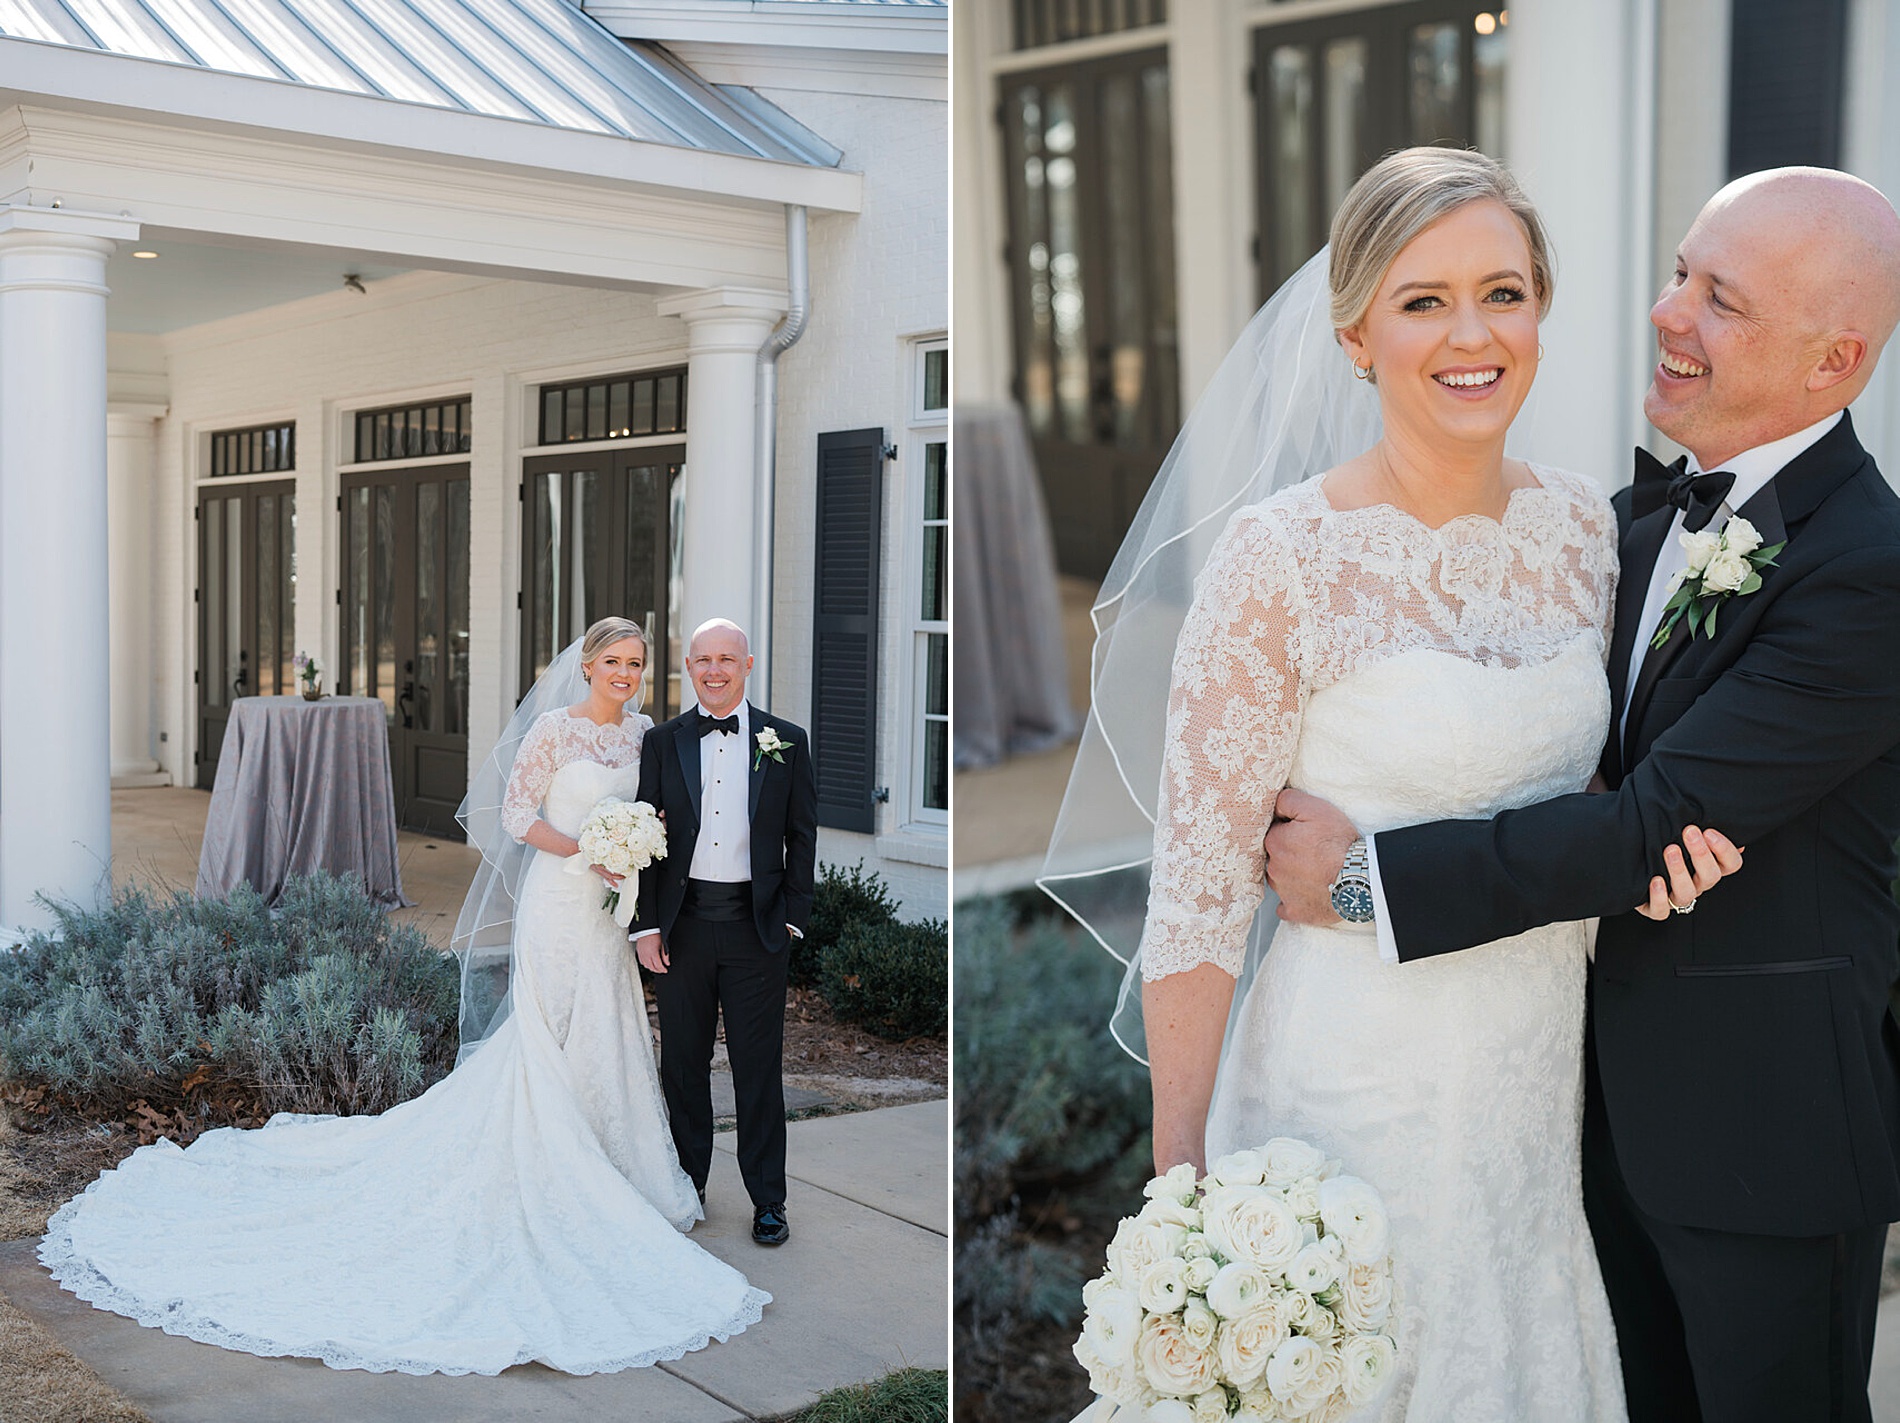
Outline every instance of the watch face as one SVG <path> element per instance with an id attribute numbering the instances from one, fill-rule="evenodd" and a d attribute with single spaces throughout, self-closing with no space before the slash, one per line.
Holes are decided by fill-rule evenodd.
<path id="1" fill-rule="evenodd" d="M 1355 877 L 1341 880 L 1331 890 L 1331 900 L 1336 913 L 1345 921 L 1355 923 L 1370 923 L 1374 917 L 1374 901 L 1369 882 Z"/>

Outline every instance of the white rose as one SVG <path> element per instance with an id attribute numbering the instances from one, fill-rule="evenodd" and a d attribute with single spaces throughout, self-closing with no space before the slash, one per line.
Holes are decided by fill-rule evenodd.
<path id="1" fill-rule="evenodd" d="M 1201 1228 L 1201 1212 L 1172 1198 L 1163 1197 L 1151 1200 L 1144 1206 L 1137 1217 L 1143 1223 L 1186 1231 Z"/>
<path id="2" fill-rule="evenodd" d="M 1082 1332 L 1106 1367 L 1124 1367 L 1132 1363 L 1142 1324 L 1142 1308 L 1134 1293 L 1118 1283 L 1103 1286 L 1099 1281 L 1084 1288 L 1084 1299 L 1087 1310 Z"/>
<path id="3" fill-rule="evenodd" d="M 1149 1405 L 1145 1412 L 1147 1423 L 1195 1423 L 1194 1411 L 1191 1405 L 1182 1399 L 1164 1398 Z"/>
<path id="4" fill-rule="evenodd" d="M 1746 558 L 1731 550 L 1722 550 L 1711 559 L 1703 572 L 1703 585 L 1706 590 L 1714 592 L 1733 592 L 1746 582 L 1753 570 Z"/>
<path id="5" fill-rule="evenodd" d="M 1292 1183 L 1283 1188 L 1283 1196 L 1296 1215 L 1304 1222 L 1319 1219 L 1319 1188 L 1321 1181 L 1317 1176 L 1309 1176 Z"/>
<path id="6" fill-rule="evenodd" d="M 1204 1295 L 1222 1268 L 1208 1255 L 1189 1257 L 1184 1256 L 1184 1277 L 1190 1289 Z"/>
<path id="7" fill-rule="evenodd" d="M 1218 1187 L 1203 1202 L 1204 1230 L 1217 1252 L 1230 1260 L 1241 1260 L 1258 1265 L 1271 1273 L 1284 1269 L 1304 1243 L 1300 1222 L 1278 1193 L 1264 1186 Z"/>
<path id="8" fill-rule="evenodd" d="M 1219 1158 L 1210 1169 L 1210 1179 L 1214 1184 L 1231 1186 L 1261 1184 L 1265 1176 L 1265 1162 L 1261 1152 L 1250 1149 L 1244 1149 Z"/>
<path id="9" fill-rule="evenodd" d="M 1329 1288 L 1339 1279 L 1342 1263 L 1342 1251 L 1337 1237 L 1329 1237 L 1302 1249 L 1287 1268 L 1287 1279 L 1290 1287 L 1310 1295 L 1316 1295 Z"/>
<path id="10" fill-rule="evenodd" d="M 1687 568 L 1677 570 L 1671 574 L 1665 585 L 1664 598 L 1665 603 L 1677 593 L 1690 576 Z"/>
<path id="11" fill-rule="evenodd" d="M 1388 1221 L 1383 1203 L 1377 1191 L 1366 1182 L 1352 1176 L 1338 1176 L 1321 1184 L 1319 1191 L 1321 1218 L 1329 1235 L 1337 1236 L 1342 1242 L 1347 1260 L 1354 1264 L 1372 1264 L 1384 1260 L 1388 1249 Z"/>
<path id="12" fill-rule="evenodd" d="M 1192 1408 L 1193 1423 L 1226 1423 L 1228 1417 L 1227 1396 L 1223 1390 L 1216 1388 L 1202 1392 L 1194 1398 Z"/>
<path id="13" fill-rule="evenodd" d="M 1284 1186 L 1307 1176 L 1323 1175 L 1326 1159 L 1322 1152 L 1304 1142 L 1291 1138 L 1280 1137 L 1269 1140 L 1261 1150 L 1264 1179 L 1268 1185 Z"/>
<path id="14" fill-rule="evenodd" d="M 1096 1393 L 1131 1408 L 1139 1407 L 1145 1400 L 1149 1392 L 1133 1361 L 1118 1365 L 1103 1360 L 1085 1333 L 1072 1347 L 1072 1353 L 1089 1375 L 1091 1389 Z"/>
<path id="15" fill-rule="evenodd" d="M 1720 547 L 1720 535 L 1707 529 L 1694 533 L 1684 533 L 1679 536 L 1680 544 L 1687 554 L 1687 570 L 1692 575 L 1701 575 Z"/>
<path id="16" fill-rule="evenodd" d="M 1264 1377 L 1272 1396 L 1282 1404 L 1302 1398 L 1312 1381 L 1325 1355 L 1319 1343 L 1301 1336 L 1292 1336 L 1273 1353 L 1266 1366 Z"/>
<path id="17" fill-rule="evenodd" d="M 1271 1297 L 1274 1291 L 1273 1283 L 1265 1271 L 1246 1261 L 1234 1261 L 1222 1267 L 1204 1292 L 1209 1306 L 1222 1316 L 1231 1319 L 1247 1314 Z"/>
<path id="18" fill-rule="evenodd" d="M 1201 1233 L 1194 1231 L 1180 1244 L 1177 1252 L 1182 1259 L 1189 1261 L 1213 1257 L 1213 1248 Z"/>
<path id="19" fill-rule="evenodd" d="M 1178 1317 L 1170 1314 L 1151 1315 L 1144 1323 L 1137 1351 L 1142 1374 L 1150 1385 L 1160 1393 L 1177 1397 L 1196 1395 L 1216 1383 L 1216 1365 L 1213 1353 L 1194 1344 L 1187 1336 Z"/>
<path id="20" fill-rule="evenodd" d="M 1155 1314 L 1169 1314 L 1181 1309 L 1188 1299 L 1189 1291 L 1185 1277 L 1185 1263 L 1178 1258 L 1168 1257 L 1152 1263 L 1140 1278 L 1138 1296 L 1141 1307 Z"/>
<path id="21" fill-rule="evenodd" d="M 1729 518 L 1722 531 L 1722 542 L 1732 552 L 1745 556 L 1758 550 L 1762 545 L 1761 535 L 1751 522 L 1739 516 Z"/>
<path id="22" fill-rule="evenodd" d="M 1219 1320 L 1218 1316 L 1202 1302 L 1190 1299 L 1182 1311 L 1182 1330 L 1194 1344 L 1204 1349 L 1213 1347 Z"/>
<path id="23" fill-rule="evenodd" d="M 1294 1294 L 1288 1298 L 1308 1302 L 1309 1307 L 1301 1312 L 1302 1316 L 1298 1323 L 1298 1329 L 1308 1337 L 1320 1340 L 1333 1340 L 1340 1332 L 1337 1316 L 1331 1310 L 1311 1296 L 1300 1294 Z"/>
<path id="24" fill-rule="evenodd" d="M 1270 1358 L 1287 1339 L 1289 1334 L 1284 1312 L 1277 1303 L 1270 1302 L 1249 1313 L 1223 1323 L 1216 1342 L 1216 1356 L 1227 1382 L 1243 1389 L 1258 1380 L 1263 1374 Z"/>
<path id="25" fill-rule="evenodd" d="M 1390 1338 L 1381 1334 L 1361 1334 L 1347 1340 L 1341 1346 L 1339 1356 L 1343 1371 L 1346 1397 L 1355 1407 L 1371 1400 L 1385 1383 L 1393 1370 L 1396 1360 L 1396 1347 Z"/>
<path id="26" fill-rule="evenodd" d="M 1319 1345 L 1319 1355 L 1310 1375 L 1296 1395 L 1283 1405 L 1287 1414 L 1315 1422 L 1332 1414 L 1344 1413 L 1344 1407 L 1334 1409 L 1328 1405 L 1344 1402 L 1343 1396 L 1344 1371 L 1338 1355 L 1330 1346 Z"/>
<path id="27" fill-rule="evenodd" d="M 1186 1234 L 1178 1228 L 1158 1225 L 1132 1218 L 1125 1218 L 1120 1224 L 1107 1252 L 1108 1267 L 1125 1281 L 1139 1282 L 1154 1262 L 1174 1255 L 1179 1235 Z"/>
<path id="28" fill-rule="evenodd" d="M 1263 1380 L 1242 1392 L 1240 1410 L 1234 1416 L 1234 1423 L 1278 1423 L 1284 1416 L 1277 1401 L 1273 1397 Z"/>
<path id="29" fill-rule="evenodd" d="M 1384 1264 L 1374 1265 L 1350 1265 L 1342 1278 L 1342 1297 L 1338 1312 L 1343 1326 L 1350 1331 L 1362 1333 L 1379 1328 L 1389 1316 L 1392 1302 L 1392 1275 Z"/>
<path id="30" fill-rule="evenodd" d="M 1182 1163 L 1173 1167 L 1167 1172 L 1150 1180 L 1144 1188 L 1144 1196 L 1150 1200 L 1169 1199 L 1185 1203 L 1193 1200 L 1197 1186 L 1197 1177 L 1192 1163 Z"/>

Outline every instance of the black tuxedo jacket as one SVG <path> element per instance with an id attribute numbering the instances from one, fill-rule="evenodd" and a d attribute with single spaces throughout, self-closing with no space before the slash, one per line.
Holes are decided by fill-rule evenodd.
<path id="1" fill-rule="evenodd" d="M 1402 960 L 1488 943 L 1548 922 L 1602 916 L 1593 974 L 1594 1047 L 1618 1164 L 1639 1207 L 1674 1224 L 1767 1235 L 1820 1236 L 1900 1218 L 1900 1070 L 1887 1008 L 1900 971 L 1900 914 L 1893 896 L 1900 822 L 1900 504 L 1845 418 L 1739 509 L 1769 543 L 1788 542 L 1757 593 L 1726 600 L 1714 638 L 1689 636 L 1686 621 L 1644 667 L 1620 745 L 1614 718 L 1602 766 L 1613 793 L 1570 795 L 1483 821 L 1441 822 L 1377 835 L 1381 884 Z M 1655 923 L 1632 912 L 1685 823 L 1717 828 L 1747 849 L 1743 869 L 1703 897 L 1694 913 Z M 1637 637 L 1649 577 L 1675 512 L 1669 507 L 1631 522 L 1627 488 L 1616 497 L 1623 529 L 1620 584 L 1609 670 L 1613 706 L 1620 706 Z"/>
<path id="2" fill-rule="evenodd" d="M 789 944 L 788 924 L 804 932 L 811 908 L 815 873 L 817 792 L 808 735 L 802 728 L 751 706 L 748 745 L 751 877 L 755 923 L 763 945 L 775 953 Z M 669 935 L 679 914 L 700 825 L 701 767 L 696 708 L 645 733 L 637 797 L 666 812 L 668 855 L 642 871 L 634 931 L 657 929 Z M 754 737 L 769 726 L 783 742 L 782 761 L 759 755 Z"/>

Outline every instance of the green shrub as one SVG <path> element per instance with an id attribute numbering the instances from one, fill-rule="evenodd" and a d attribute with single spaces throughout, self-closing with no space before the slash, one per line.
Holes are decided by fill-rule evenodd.
<path id="1" fill-rule="evenodd" d="M 804 939 L 792 941 L 787 969 L 789 982 L 796 987 L 816 987 L 820 981 L 824 952 L 835 944 L 850 926 L 896 923 L 899 904 L 877 872 L 866 872 L 862 860 L 848 870 L 838 866 L 823 866 L 815 885 L 812 907 Z"/>
<path id="2" fill-rule="evenodd" d="M 895 1040 L 943 1033 L 947 1027 L 948 945 L 947 926 L 940 920 L 912 924 L 890 921 L 853 924 L 825 951 L 821 964 L 820 989 L 836 1015 L 843 1021 L 858 1023 L 882 1037 Z"/>
<path id="3" fill-rule="evenodd" d="M 837 1389 L 822 1395 L 817 1402 L 796 1416 L 792 1423 L 944 1423 L 948 1418 L 948 1371 L 904 1368 L 868 1383 Z"/>
<path id="4" fill-rule="evenodd" d="M 218 902 L 128 888 L 96 910 L 56 905 L 57 930 L 33 936 L 19 952 L 0 957 L 0 1077 L 19 1087 L 39 1087 L 90 1116 L 117 1116 L 140 1100 L 169 1107 L 212 1089 L 245 1095 L 264 1111 L 376 1113 L 414 1095 L 449 1069 L 456 1053 L 457 969 L 416 928 L 396 925 L 355 884 L 320 873 L 291 881 L 274 912 L 249 885 Z"/>

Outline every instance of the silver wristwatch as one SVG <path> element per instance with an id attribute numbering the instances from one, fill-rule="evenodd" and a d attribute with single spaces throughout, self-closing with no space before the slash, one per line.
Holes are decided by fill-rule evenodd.
<path id="1" fill-rule="evenodd" d="M 1367 843 L 1361 838 L 1354 841 L 1348 850 L 1340 873 L 1331 886 L 1330 896 L 1333 909 L 1343 921 L 1356 924 L 1370 924 L 1375 916 L 1375 902 L 1370 879 Z"/>

